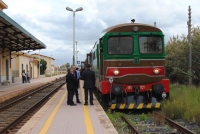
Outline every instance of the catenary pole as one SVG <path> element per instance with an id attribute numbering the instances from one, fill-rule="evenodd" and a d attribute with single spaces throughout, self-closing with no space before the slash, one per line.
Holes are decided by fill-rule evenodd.
<path id="1" fill-rule="evenodd" d="M 189 51 L 189 65 L 188 69 L 189 77 L 189 85 L 192 85 L 192 53 L 191 38 L 191 9 L 189 5 L 188 11 L 189 11 L 188 15 L 188 19 L 189 19 L 187 23 L 188 25 L 188 37 Z"/>

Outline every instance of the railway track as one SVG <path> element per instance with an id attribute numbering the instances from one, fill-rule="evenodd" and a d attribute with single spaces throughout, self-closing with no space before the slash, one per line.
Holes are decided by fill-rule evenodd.
<path id="1" fill-rule="evenodd" d="M 19 125 L 21 121 L 25 122 L 24 118 L 29 117 L 32 112 L 43 104 L 48 100 L 50 96 L 58 90 L 65 82 L 65 78 L 63 77 L 59 79 L 57 79 L 55 80 L 41 88 L 39 88 L 34 91 L 20 97 L 14 100 L 8 102 L 2 106 L 0 108 L 0 134 L 2 134 L 11 133 L 15 128 L 18 123 Z"/>
<path id="2" fill-rule="evenodd" d="M 159 128 L 159 126 L 147 124 L 138 124 L 133 125 L 133 124 L 126 116 L 122 115 L 122 119 L 127 123 L 129 127 L 132 131 L 135 134 L 147 134 L 145 133 L 152 134 L 195 134 L 195 132 L 193 132 L 190 130 L 181 125 L 166 117 L 164 117 L 165 120 L 173 129 L 170 130 L 169 128 L 169 131 L 165 131 L 161 132 L 160 131 L 156 132 L 156 131 L 160 129 L 161 130 L 163 129 L 161 128 Z M 145 128 L 145 126 L 143 125 L 148 125 L 147 129 L 148 128 L 149 129 L 144 132 L 141 132 L 137 129 L 139 128 L 143 128 L 141 127 Z M 148 132 L 148 131 L 149 130 L 153 130 L 153 132 L 151 131 Z M 157 114 L 159 114 L 158 112 Z"/>

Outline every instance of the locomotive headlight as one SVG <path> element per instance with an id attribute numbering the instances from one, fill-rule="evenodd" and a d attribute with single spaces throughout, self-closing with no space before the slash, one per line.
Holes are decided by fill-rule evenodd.
<path id="1" fill-rule="evenodd" d="M 160 70 L 156 68 L 156 69 L 153 70 L 154 74 L 159 74 Z"/>
<path id="2" fill-rule="evenodd" d="M 119 70 L 115 70 L 113 71 L 114 75 L 118 75 L 119 74 Z"/>

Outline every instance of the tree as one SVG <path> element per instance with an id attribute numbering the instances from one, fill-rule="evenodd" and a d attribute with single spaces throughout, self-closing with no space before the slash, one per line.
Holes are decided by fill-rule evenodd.
<path id="1" fill-rule="evenodd" d="M 193 27 L 192 33 L 191 38 L 192 36 L 192 41 L 190 45 L 188 44 L 188 40 L 186 36 L 182 35 L 179 39 L 178 35 L 177 37 L 170 38 L 170 41 L 167 43 L 166 48 L 166 75 L 170 80 L 172 83 L 177 82 L 181 84 L 187 84 L 189 76 L 192 76 L 194 85 L 198 85 L 200 80 L 200 66 L 199 68 L 200 62 L 200 28 L 198 27 Z M 188 71 L 189 47 L 192 47 L 192 74 L 189 74 Z"/>
<path id="2" fill-rule="evenodd" d="M 43 59 L 40 60 L 40 66 L 41 64 L 40 69 L 40 76 L 42 74 L 43 75 L 44 74 L 47 67 L 47 62 Z M 39 69 L 39 65 L 38 63 L 38 67 Z"/>
<path id="3" fill-rule="evenodd" d="M 71 66 L 70 65 L 68 62 L 66 65 L 67 69 Z"/>

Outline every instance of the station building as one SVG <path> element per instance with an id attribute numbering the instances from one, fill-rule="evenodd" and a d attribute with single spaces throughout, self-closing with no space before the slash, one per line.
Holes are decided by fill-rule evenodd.
<path id="1" fill-rule="evenodd" d="M 20 52 L 16 53 L 12 53 L 11 66 L 12 64 L 11 68 L 12 72 L 12 77 L 14 78 L 14 82 L 22 81 L 22 74 L 21 76 L 22 70 L 25 70 L 25 72 L 29 71 L 30 75 L 31 80 L 32 79 L 40 77 L 39 76 L 39 70 L 38 66 L 39 62 L 39 58 L 31 56 L 31 55 L 26 53 Z"/>
<path id="2" fill-rule="evenodd" d="M 1 0 L 0 1 L 0 85 L 5 82 L 10 82 L 11 84 L 12 78 L 12 56 L 15 52 L 16 54 L 20 51 L 27 50 L 33 50 L 44 49 L 46 48 L 45 44 L 44 44 L 30 33 L 27 31 L 17 23 L 11 18 L 3 12 L 3 9 L 7 9 L 9 7 Z M 30 69 L 31 66 L 22 65 L 24 66 L 18 69 L 24 69 L 26 68 Z M 20 70 L 19 71 L 18 73 L 22 73 L 21 72 Z M 21 64 L 20 61 L 19 64 Z"/>

